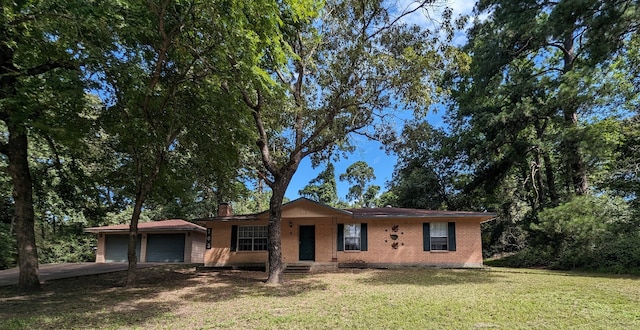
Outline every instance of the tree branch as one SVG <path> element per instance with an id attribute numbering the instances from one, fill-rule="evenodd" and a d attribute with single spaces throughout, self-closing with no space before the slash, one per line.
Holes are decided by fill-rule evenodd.
<path id="1" fill-rule="evenodd" d="M 49 135 L 45 135 L 45 139 L 48 145 L 51 149 L 53 153 L 54 157 L 54 165 L 57 170 L 61 171 L 62 169 L 62 164 L 59 155 L 58 150 L 53 140 Z"/>
<path id="2" fill-rule="evenodd" d="M 261 114 L 261 110 L 264 102 L 262 95 L 258 90 L 257 92 L 258 98 L 258 102 L 255 107 L 253 111 L 253 115 L 259 137 L 256 143 L 260 150 L 263 163 L 265 167 L 271 174 L 275 175 L 278 169 L 276 168 L 272 158 L 269 151 L 268 144 L 268 138 L 264 124 Z M 243 96 L 246 92 L 243 89 Z"/>
<path id="3" fill-rule="evenodd" d="M 430 1 L 426 0 L 428 1 L 423 1 L 418 4 L 414 9 L 408 11 L 404 11 L 389 23 L 375 31 L 365 38 L 369 40 L 373 38 L 380 33 L 391 28 L 391 27 L 395 26 L 396 23 L 405 17 L 414 13 L 421 9 L 423 9 Z M 373 17 L 376 15 L 370 15 Z"/>
<path id="4" fill-rule="evenodd" d="M 27 69 L 26 74 L 29 76 L 33 76 L 45 73 L 54 69 L 58 68 L 62 68 L 70 70 L 75 70 L 78 68 L 71 63 L 67 62 L 49 60 L 49 61 L 33 68 Z"/>
<path id="5" fill-rule="evenodd" d="M 260 178 L 265 181 L 267 185 L 271 188 L 273 188 L 273 186 L 275 183 L 273 181 L 269 179 L 268 175 L 262 171 L 259 170 L 257 173 Z"/>

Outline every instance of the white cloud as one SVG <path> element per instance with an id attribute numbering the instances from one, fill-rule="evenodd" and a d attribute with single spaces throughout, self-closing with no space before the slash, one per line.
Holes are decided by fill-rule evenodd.
<path id="1" fill-rule="evenodd" d="M 427 28 L 431 28 L 435 25 L 442 22 L 443 13 L 446 7 L 453 9 L 453 20 L 460 16 L 467 15 L 472 16 L 474 7 L 477 1 L 473 0 L 437 0 L 432 4 L 428 5 L 425 9 L 419 10 L 403 18 L 403 21 L 409 24 L 415 24 Z M 396 7 L 399 12 L 407 12 L 415 9 L 419 4 L 414 0 L 400 0 L 396 3 Z M 455 35 L 454 40 L 454 44 L 459 45 L 466 43 L 466 35 L 462 32 L 458 31 Z M 470 18 L 469 24 L 473 21 Z"/>
<path id="2" fill-rule="evenodd" d="M 458 16 L 459 15 L 471 15 L 474 7 L 476 3 L 476 1 L 472 0 L 471 1 L 467 0 L 449 0 L 451 1 L 446 1 L 448 2 L 448 6 L 452 8 L 453 9 L 454 17 Z"/>

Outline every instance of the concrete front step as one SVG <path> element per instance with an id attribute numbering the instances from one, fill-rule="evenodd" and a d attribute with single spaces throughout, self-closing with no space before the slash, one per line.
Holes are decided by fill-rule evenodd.
<path id="1" fill-rule="evenodd" d="M 287 265 L 284 270 L 283 273 L 288 274 L 304 274 L 309 273 L 311 269 L 311 265 L 299 264 L 294 264 L 290 265 Z"/>

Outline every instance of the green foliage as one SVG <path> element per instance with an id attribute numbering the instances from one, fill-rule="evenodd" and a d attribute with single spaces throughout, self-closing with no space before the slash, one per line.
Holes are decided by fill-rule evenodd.
<path id="1" fill-rule="evenodd" d="M 627 203 L 617 197 L 604 196 L 576 196 L 571 200 L 556 207 L 547 209 L 539 214 L 539 223 L 531 226 L 534 232 L 538 232 L 538 243 L 533 244 L 514 255 L 488 263 L 491 265 L 529 267 L 538 267 L 543 266 L 558 269 L 578 269 L 620 273 L 640 273 L 640 250 L 637 246 L 637 240 L 640 236 L 640 228 L 632 215 Z"/>
<path id="2" fill-rule="evenodd" d="M 17 259 L 16 240 L 15 235 L 9 231 L 11 231 L 11 224 L 0 223 L 0 270 L 15 267 Z"/>
<path id="3" fill-rule="evenodd" d="M 389 190 L 384 192 L 379 196 L 378 201 L 378 207 L 385 207 L 389 206 L 393 207 L 397 207 L 398 203 L 398 197 L 394 192 Z"/>
<path id="4" fill-rule="evenodd" d="M 339 202 L 339 198 L 337 194 L 337 186 L 335 176 L 335 169 L 333 163 L 328 163 L 326 169 L 320 173 L 319 173 L 317 177 L 313 179 L 302 189 L 298 193 L 302 196 L 318 202 L 333 206 L 335 207 Z"/>
<path id="5" fill-rule="evenodd" d="M 234 82 L 234 88 L 238 89 L 246 106 L 252 113 L 258 138 L 256 153 L 261 161 L 259 175 L 272 190 L 270 220 L 272 228 L 279 228 L 282 200 L 289 184 L 303 159 L 309 157 L 313 166 L 318 166 L 339 152 L 349 152 L 355 148 L 352 136 L 358 133 L 369 136 L 372 130 L 382 137 L 391 123 L 386 120 L 394 109 L 401 108 L 421 113 L 431 102 L 432 98 L 438 91 L 430 77 L 438 76 L 443 59 L 438 47 L 438 35 L 402 18 L 431 5 L 431 1 L 423 1 L 408 9 L 387 1 L 333 0 L 313 3 L 318 15 L 310 15 L 307 19 L 296 23 L 284 18 L 283 40 L 288 43 L 291 51 L 286 61 L 274 61 L 267 57 L 263 67 L 275 78 L 274 85 L 265 89 L 264 85 Z M 269 267 L 269 283 L 280 283 L 281 261 L 279 229 L 270 230 Z"/>
<path id="6" fill-rule="evenodd" d="M 442 85 L 451 91 L 447 118 L 448 130 L 439 134 L 428 125 L 408 124 L 395 148 L 399 158 L 392 187 L 401 200 L 415 205 L 428 202 L 431 208 L 443 207 L 498 210 L 499 220 L 483 225 L 483 243 L 485 256 L 517 253 L 505 260 L 528 266 L 577 267 L 595 269 L 604 264 L 602 252 L 624 244 L 628 237 L 635 237 L 638 229 L 632 226 L 624 233 L 616 228 L 630 221 L 637 194 L 637 128 L 633 117 L 640 101 L 637 91 L 637 23 L 640 13 L 637 1 L 587 1 L 565 0 L 554 2 L 484 0 L 477 3 L 476 14 L 487 14 L 486 19 L 476 20 L 468 31 L 468 43 L 459 49 L 472 61 L 453 67 Z"/>
<path id="7" fill-rule="evenodd" d="M 365 162 L 363 161 L 358 161 L 348 166 L 344 173 L 340 174 L 339 180 L 343 181 L 347 181 L 350 185 L 346 199 L 351 202 L 356 207 L 370 207 L 375 206 L 377 195 L 380 189 L 380 187 L 376 185 L 367 185 L 371 180 L 375 179 L 374 169 Z"/>
<path id="8" fill-rule="evenodd" d="M 622 197 L 629 201 L 637 211 L 640 204 L 640 178 L 637 170 L 640 165 L 640 160 L 638 156 L 640 153 L 640 117 L 636 115 L 625 120 L 621 123 L 623 142 L 617 146 L 615 152 L 617 156 L 615 162 L 610 166 L 610 170 L 604 179 L 605 186 L 614 194 Z"/>
<path id="9" fill-rule="evenodd" d="M 400 136 L 388 149 L 399 155 L 395 167 L 393 179 L 390 183 L 390 189 L 397 198 L 393 206 L 402 207 L 432 209 L 463 209 L 456 199 L 462 177 L 457 166 L 459 155 L 454 144 L 454 140 L 443 130 L 435 128 L 425 121 L 415 121 L 406 123 Z"/>
<path id="10" fill-rule="evenodd" d="M 39 263 L 66 263 L 89 262 L 95 262 L 95 249 L 97 244 L 95 235 L 85 234 L 70 234 L 43 241 L 38 245 L 39 251 Z"/>

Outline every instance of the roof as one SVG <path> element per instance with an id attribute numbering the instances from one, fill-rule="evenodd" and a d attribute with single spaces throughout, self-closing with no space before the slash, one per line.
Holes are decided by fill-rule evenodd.
<path id="1" fill-rule="evenodd" d="M 210 217 L 194 219 L 192 220 L 196 222 L 205 223 L 211 221 L 226 221 L 249 220 L 255 220 L 261 217 L 268 216 L 269 209 L 258 213 L 242 215 L 222 216 Z M 326 204 L 325 204 L 303 197 L 297 199 L 283 204 L 282 207 L 283 211 L 286 209 L 293 207 L 297 204 L 303 202 L 307 202 L 328 210 L 328 211 L 340 213 L 346 215 L 351 215 L 350 211 L 334 208 Z"/>
<path id="2" fill-rule="evenodd" d="M 165 220 L 140 223 L 138 225 L 138 232 L 174 231 L 187 231 L 206 232 L 205 228 L 194 223 L 179 219 L 172 219 L 170 220 Z M 129 232 L 129 224 L 119 224 L 121 225 L 116 225 L 97 227 L 86 228 L 85 232 L 95 233 L 112 232 Z"/>
<path id="3" fill-rule="evenodd" d="M 498 214 L 491 212 L 477 212 L 455 211 L 432 210 L 405 208 L 386 207 L 382 208 L 365 208 L 343 209 L 337 209 L 325 204 L 302 197 L 293 201 L 283 204 L 283 210 L 304 202 L 311 203 L 329 211 L 355 218 L 405 218 L 409 217 L 416 218 L 480 218 L 482 222 L 495 218 Z M 231 216 L 194 219 L 195 222 L 221 221 L 254 220 L 261 216 L 268 215 L 269 209 L 260 213 L 245 215 L 235 215 Z"/>
<path id="4" fill-rule="evenodd" d="M 468 217 L 478 217 L 490 219 L 495 218 L 498 214 L 491 212 L 477 212 L 455 211 L 431 210 L 406 208 L 384 207 L 386 208 L 369 208 L 347 209 L 352 213 L 354 218 L 368 218 L 389 217 L 393 218 L 404 217 L 449 217 L 453 218 Z"/>

